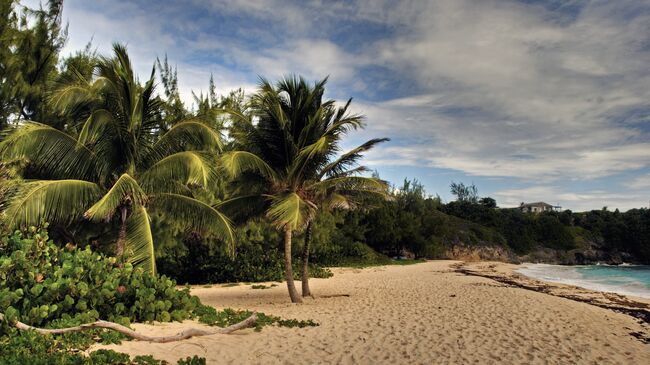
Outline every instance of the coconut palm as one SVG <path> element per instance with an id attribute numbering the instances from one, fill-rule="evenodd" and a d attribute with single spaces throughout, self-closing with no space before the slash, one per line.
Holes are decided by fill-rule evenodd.
<path id="1" fill-rule="evenodd" d="M 342 209 L 355 209 L 372 199 L 378 197 L 384 199 L 388 198 L 388 184 L 377 178 L 370 178 L 380 184 L 381 188 L 373 186 L 370 190 L 365 181 L 360 185 L 356 179 L 348 179 L 360 173 L 369 171 L 366 167 L 359 165 L 359 160 L 363 157 L 363 153 L 368 151 L 378 144 L 390 140 L 386 138 L 372 139 L 355 148 L 344 153 L 339 157 L 321 167 L 316 173 L 314 182 L 337 179 L 339 183 L 330 185 L 326 184 L 320 189 L 314 190 L 311 195 L 311 201 L 323 210 Z M 309 220 L 306 225 L 302 257 L 302 267 L 301 280 L 303 297 L 311 296 L 311 291 L 309 285 L 309 266 L 310 246 L 312 235 L 312 220 Z"/>
<path id="2" fill-rule="evenodd" d="M 225 202 L 222 207 L 232 210 L 243 208 L 259 207 L 276 227 L 284 232 L 284 254 L 287 286 L 292 302 L 302 302 L 294 285 L 291 253 L 293 232 L 304 230 L 315 216 L 320 203 L 327 201 L 332 205 L 341 204 L 346 192 L 352 190 L 374 192 L 385 191 L 385 184 L 377 179 L 354 175 L 364 168 L 345 170 L 358 159 L 354 154 L 346 154 L 332 162 L 333 157 L 340 152 L 340 140 L 348 131 L 363 126 L 362 117 L 348 112 L 350 101 L 343 107 L 336 107 L 334 100 L 322 100 L 327 78 L 311 86 L 302 78 L 290 77 L 279 81 L 275 87 L 266 80 L 261 81 L 258 92 L 250 99 L 250 113 L 230 112 L 235 117 L 231 133 L 235 141 L 235 150 L 224 154 L 221 159 L 222 165 L 239 186 L 239 196 Z M 382 141 L 374 140 L 367 143 L 357 154 Z"/>
<path id="3" fill-rule="evenodd" d="M 149 213 L 151 209 L 158 210 L 173 219 L 189 222 L 187 226 L 195 231 L 218 234 L 232 244 L 233 235 L 229 220 L 219 211 L 193 197 L 191 189 L 208 185 L 215 177 L 213 153 L 220 147 L 221 134 L 198 120 L 185 120 L 177 123 L 163 134 L 160 128 L 160 99 L 154 96 L 154 73 L 143 86 L 139 83 L 134 73 L 125 47 L 115 44 L 113 58 L 100 58 L 91 79 L 77 74 L 58 87 L 49 100 L 56 109 L 69 115 L 83 115 L 84 119 L 69 126 L 67 133 L 37 122 L 25 122 L 0 144 L 1 158 L 25 158 L 29 161 L 26 178 L 5 208 L 6 220 L 12 226 L 36 225 L 43 221 L 66 225 L 83 218 L 98 222 L 116 222 L 118 226 L 116 242 L 116 253 L 118 257 L 128 252 L 130 261 L 155 272 L 155 263 Z"/>

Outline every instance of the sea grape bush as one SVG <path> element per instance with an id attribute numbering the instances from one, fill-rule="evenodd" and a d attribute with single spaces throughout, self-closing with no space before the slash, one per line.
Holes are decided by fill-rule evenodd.
<path id="1" fill-rule="evenodd" d="M 18 320 L 37 327 L 56 328 L 68 327 L 103 319 L 127 325 L 136 321 L 178 321 L 196 317 L 200 322 L 214 326 L 228 326 L 249 317 L 253 312 L 228 309 L 220 311 L 200 303 L 199 297 L 191 296 L 188 287 L 182 290 L 176 289 L 176 282 L 164 276 L 158 276 L 115 259 L 95 253 L 88 248 L 82 249 L 69 245 L 60 247 L 50 240 L 45 225 L 43 229 L 33 227 L 26 231 L 19 231 L 6 235 L 0 234 L 0 312 L 5 314 L 6 320 L 0 323 L 0 364 L 167 364 L 148 356 L 133 357 L 112 351 L 98 350 L 86 356 L 78 352 L 98 341 L 105 343 L 118 343 L 127 337 L 116 332 L 98 329 L 55 336 L 37 334 L 31 331 L 20 331 L 10 325 L 12 321 Z M 319 325 L 311 321 L 287 320 L 258 313 L 257 331 L 268 325 L 288 327 L 302 327 Z M 205 359 L 196 357 L 179 360 L 178 364 L 200 365 L 205 363 Z"/>
<path id="2" fill-rule="evenodd" d="M 46 230 L 33 227 L 25 232 L 17 231 L 0 239 L 0 312 L 4 313 L 9 321 L 18 320 L 36 326 L 48 326 L 56 319 L 69 325 L 102 319 L 125 324 L 135 321 L 180 321 L 191 317 L 194 310 L 201 305 L 199 299 L 189 294 L 189 289 L 177 290 L 175 281 L 164 276 L 158 277 L 146 271 L 93 252 L 88 248 L 82 249 L 69 245 L 60 248 L 50 240 Z"/>
<path id="3" fill-rule="evenodd" d="M 11 329 L 8 336 L 0 336 L 0 364 L 5 365 L 114 365 L 169 365 L 167 361 L 158 360 L 151 356 L 138 356 L 132 357 L 127 354 L 121 353 L 111 350 L 100 349 L 86 354 L 80 351 L 88 348 L 87 338 L 91 339 L 87 332 L 78 335 L 84 339 L 71 337 L 67 335 L 61 337 L 45 336 L 33 332 Z M 196 356 L 178 360 L 176 365 L 206 365 L 205 359 Z"/>

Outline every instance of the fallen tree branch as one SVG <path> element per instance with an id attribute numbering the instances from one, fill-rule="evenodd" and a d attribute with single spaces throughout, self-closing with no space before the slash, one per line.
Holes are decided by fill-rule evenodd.
<path id="1" fill-rule="evenodd" d="M 34 327 L 18 321 L 12 325 L 21 330 L 32 330 L 40 334 L 52 334 L 54 335 L 82 331 L 90 329 L 99 328 L 107 329 L 119 332 L 136 340 L 158 343 L 165 343 L 183 340 L 193 337 L 206 336 L 218 334 L 227 334 L 253 326 L 257 320 L 257 314 L 253 313 L 250 317 L 240 322 L 227 327 L 216 330 L 206 330 L 195 328 L 188 328 L 177 334 L 169 336 L 147 336 L 116 323 L 102 320 L 73 327 L 57 329 L 46 329 Z M 0 312 L 0 321 L 4 320 L 4 314 Z"/>

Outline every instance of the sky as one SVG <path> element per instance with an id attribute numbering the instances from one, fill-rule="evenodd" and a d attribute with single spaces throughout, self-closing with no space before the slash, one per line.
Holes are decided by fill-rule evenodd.
<path id="1" fill-rule="evenodd" d="M 348 149 L 374 137 L 391 137 L 391 141 L 370 152 L 363 163 L 378 171 L 381 177 L 399 185 L 406 178 L 420 180 L 429 194 L 441 196 L 444 201 L 453 200 L 448 188 L 452 181 L 477 184 L 480 196 L 493 196 L 501 207 L 517 206 L 521 202 L 544 201 L 571 210 L 646 208 L 650 202 L 650 0 L 565 0 L 295 1 L 273 0 L 174 1 L 66 0 L 63 19 L 69 23 L 69 39 L 64 51 L 66 55 L 82 48 L 91 40 L 99 52 L 109 53 L 112 42 L 125 42 L 142 79 L 148 76 L 156 57 L 168 56 L 170 63 L 177 66 L 180 90 L 184 100 L 191 101 L 191 91 L 205 91 L 212 74 L 221 93 L 241 87 L 254 93 L 260 76 L 273 80 L 295 73 L 314 81 L 329 76 L 326 96 L 342 102 L 353 97 L 352 110 L 366 116 L 366 129 L 351 134 L 344 144 Z"/>

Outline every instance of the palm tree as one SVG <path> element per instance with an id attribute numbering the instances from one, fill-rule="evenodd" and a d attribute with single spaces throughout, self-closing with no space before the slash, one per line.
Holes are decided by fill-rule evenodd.
<path id="1" fill-rule="evenodd" d="M 83 115 L 85 119 L 68 127 L 69 133 L 35 122 L 25 122 L 0 144 L 0 158 L 26 158 L 29 162 L 27 179 L 20 184 L 18 193 L 14 195 L 5 210 L 7 223 L 12 226 L 37 225 L 43 221 L 66 225 L 83 218 L 98 222 L 117 222 L 116 256 L 121 256 L 128 252 L 130 261 L 155 272 L 155 262 L 149 214 L 150 209 L 156 209 L 173 219 L 178 219 L 188 223 L 188 228 L 201 232 L 218 234 L 232 244 L 233 234 L 229 220 L 217 209 L 193 197 L 192 188 L 206 186 L 215 178 L 214 155 L 221 143 L 221 134 L 198 120 L 191 119 L 178 122 L 165 132 L 161 132 L 160 99 L 154 96 L 154 73 L 143 86 L 139 83 L 134 73 L 125 47 L 115 43 L 113 58 L 101 58 L 91 79 L 77 73 L 58 88 L 51 97 L 51 104 L 62 112 L 71 115 Z"/>
<path id="2" fill-rule="evenodd" d="M 315 177 L 315 182 L 337 179 L 339 183 L 331 185 L 323 185 L 327 187 L 312 192 L 311 200 L 322 209 L 355 209 L 359 206 L 373 197 L 378 197 L 384 199 L 388 199 L 388 184 L 377 178 L 373 178 L 381 188 L 373 187 L 369 190 L 365 180 L 361 185 L 356 179 L 349 178 L 361 173 L 369 171 L 366 167 L 359 165 L 359 160 L 363 157 L 363 153 L 370 150 L 377 144 L 388 141 L 388 137 L 370 140 L 355 148 L 344 153 L 339 157 L 321 167 Z M 312 220 L 309 220 L 306 225 L 302 257 L 302 271 L 301 280 L 303 297 L 311 296 L 311 291 L 309 285 L 309 264 L 310 246 L 312 235 Z"/>
<path id="3" fill-rule="evenodd" d="M 259 91 L 250 99 L 250 113 L 246 114 L 230 111 L 234 118 L 231 134 L 235 141 L 235 150 L 222 155 L 221 163 L 232 178 L 238 178 L 239 195 L 221 205 L 227 209 L 259 207 L 277 228 L 284 232 L 284 252 L 287 287 L 293 303 L 303 302 L 296 290 L 293 278 L 292 257 L 292 236 L 295 231 L 302 231 L 314 217 L 325 196 L 333 202 L 337 199 L 333 192 L 346 192 L 350 190 L 379 192 L 385 190 L 385 184 L 377 179 L 355 176 L 362 168 L 345 171 L 345 167 L 358 160 L 351 155 L 330 162 L 339 151 L 339 142 L 346 132 L 362 126 L 362 117 L 348 113 L 349 101 L 345 106 L 337 108 L 334 100 L 323 101 L 325 79 L 311 86 L 302 78 L 291 77 L 283 79 L 274 86 L 265 80 L 261 81 Z M 368 148 L 382 140 L 369 141 Z"/>

